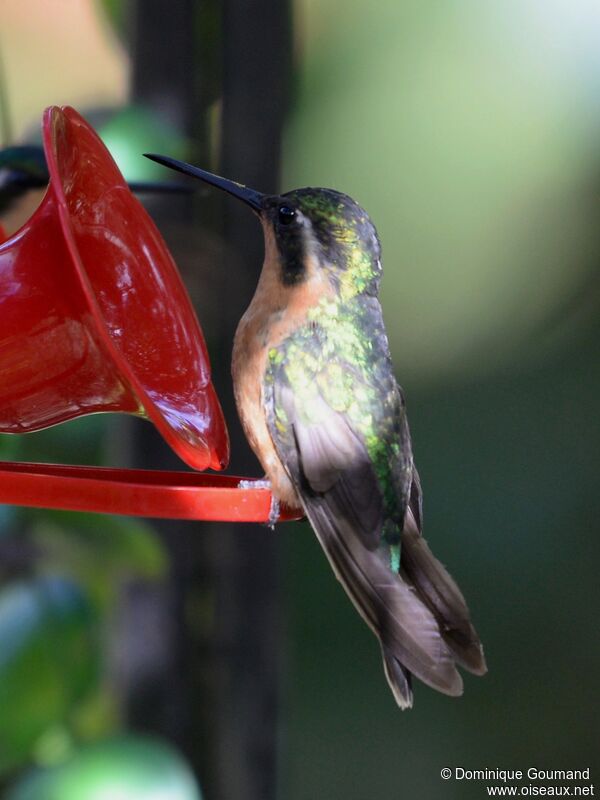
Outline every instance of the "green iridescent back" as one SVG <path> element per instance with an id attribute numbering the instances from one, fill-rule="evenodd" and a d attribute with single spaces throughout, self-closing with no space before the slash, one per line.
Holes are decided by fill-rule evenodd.
<path id="1" fill-rule="evenodd" d="M 402 395 L 394 377 L 381 308 L 377 295 L 381 273 L 379 245 L 374 227 L 365 211 L 349 197 L 329 190 L 302 189 L 286 195 L 310 220 L 314 237 L 320 249 L 319 262 L 336 289 L 334 298 L 324 298 L 308 312 L 307 324 L 295 331 L 278 347 L 271 350 L 264 388 L 268 423 L 283 462 L 296 473 L 292 478 L 300 486 L 303 480 L 302 452 L 298 458 L 298 427 L 306 435 L 318 435 L 320 452 L 328 447 L 327 430 L 339 430 L 340 415 L 351 432 L 343 446 L 345 454 L 350 449 L 349 463 L 353 461 L 352 448 L 356 450 L 356 460 L 367 454 L 384 507 L 379 541 L 389 549 L 392 566 L 397 571 L 399 564 L 399 541 L 412 481 L 412 457 L 410 439 Z M 331 459 L 341 443 L 331 441 Z M 293 396 L 293 410 L 289 400 Z"/>

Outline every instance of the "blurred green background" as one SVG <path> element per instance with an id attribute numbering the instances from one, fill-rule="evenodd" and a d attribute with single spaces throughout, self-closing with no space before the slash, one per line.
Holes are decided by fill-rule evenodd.
<path id="1" fill-rule="evenodd" d="M 320 184 L 348 192 L 367 208 L 380 232 L 384 257 L 383 303 L 397 377 L 404 387 L 425 501 L 425 537 L 461 585 L 484 643 L 490 672 L 484 679 L 466 678 L 464 698 L 452 701 L 418 685 L 412 712 L 398 712 L 383 678 L 378 648 L 332 575 L 306 523 L 279 526 L 280 589 L 271 599 L 281 615 L 276 778 L 279 798 L 467 800 L 486 796 L 483 784 L 441 780 L 440 768 L 578 769 L 597 766 L 600 591 L 597 482 L 599 362 L 600 6 L 590 0 L 494 3 L 382 0 L 375 6 L 352 0 L 296 0 L 292 13 L 292 40 L 281 157 L 281 189 Z M 134 724 L 122 662 L 130 663 L 131 629 L 121 625 L 132 586 L 156 600 L 177 556 L 168 534 L 144 522 L 0 508 L 0 775 L 12 800 L 88 797 L 82 788 L 100 758 L 102 775 L 119 774 L 119 753 L 141 782 L 122 797 L 153 797 L 142 782 L 174 774 L 171 798 L 196 797 L 201 783 L 208 798 L 219 796 L 212 771 L 242 770 L 234 757 L 213 759 L 221 727 L 189 696 L 202 728 L 171 742 L 168 723 Z M 6 94 L 4 132 L 13 142 L 32 138 L 45 105 L 71 103 L 97 124 L 127 177 L 158 176 L 136 155 L 145 149 L 203 159 L 215 170 L 223 162 L 221 74 L 244 69 L 244 51 L 237 63 L 223 38 L 229 13 L 256 4 L 181 1 L 169 8 L 194 13 L 193 38 L 204 69 L 190 90 L 197 101 L 189 113 L 202 121 L 203 141 L 191 139 L 165 88 L 143 106 L 132 90 L 132 27 L 145 6 L 124 0 L 55 3 L 4 1 L 0 46 Z M 210 194 L 194 212 L 205 230 L 152 205 L 195 297 L 213 362 L 227 362 L 232 329 L 222 339 L 211 294 L 211 264 L 246 256 L 245 235 L 224 243 Z M 106 417 L 85 419 L 39 434 L 0 440 L 1 457 L 99 463 L 123 458 L 122 423 Z M 199 582 L 186 613 L 210 631 L 212 610 Z M 242 783 L 228 798 L 260 798 Z M 77 793 L 61 788 L 70 769 Z M 234 145 L 242 148 L 247 130 L 233 132 Z M 233 709 L 243 727 L 245 706 Z M 160 27 L 159 1 L 150 6 Z M 158 758 L 170 766 L 152 772 Z M 247 51 L 257 46 L 248 32 Z"/>

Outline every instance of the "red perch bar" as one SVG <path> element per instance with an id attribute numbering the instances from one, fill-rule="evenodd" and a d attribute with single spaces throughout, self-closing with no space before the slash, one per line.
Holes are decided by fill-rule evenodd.
<path id="1" fill-rule="evenodd" d="M 32 463 L 2 462 L 0 466 L 0 503 L 32 507 L 147 517 L 214 521 L 268 523 L 271 501 L 271 491 L 261 486 L 253 487 L 251 480 L 229 475 L 218 475 L 178 471 L 139 470 Z M 300 513 L 282 507 L 279 522 L 302 518 Z M 238 486 L 243 479 L 245 488 Z"/>

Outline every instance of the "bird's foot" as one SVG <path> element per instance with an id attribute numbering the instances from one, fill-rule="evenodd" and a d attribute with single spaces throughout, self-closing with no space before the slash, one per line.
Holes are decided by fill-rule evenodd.
<path id="1" fill-rule="evenodd" d="M 280 503 L 278 499 L 271 493 L 271 500 L 269 516 L 267 523 L 268 527 L 272 530 L 276 529 L 275 528 L 275 524 L 279 521 L 280 513 Z"/>
<path id="2" fill-rule="evenodd" d="M 238 488 L 247 489 L 264 489 L 271 490 L 271 482 L 266 479 L 259 480 L 251 479 L 247 480 L 245 479 L 238 482 Z"/>
<path id="3" fill-rule="evenodd" d="M 268 519 L 266 523 L 271 530 L 275 530 L 275 525 L 278 521 L 280 516 L 280 504 L 278 499 L 271 493 L 271 499 L 269 515 Z M 238 484 L 238 488 L 247 489 L 265 489 L 272 492 L 272 486 L 270 481 L 266 478 L 261 480 L 241 480 Z"/>

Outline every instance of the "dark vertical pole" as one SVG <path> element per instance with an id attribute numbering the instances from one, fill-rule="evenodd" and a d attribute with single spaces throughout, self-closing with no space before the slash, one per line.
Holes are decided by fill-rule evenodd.
<path id="1" fill-rule="evenodd" d="M 156 669 L 146 682 L 147 691 L 131 682 L 130 720 L 138 727 L 166 735 L 186 753 L 198 771 L 207 798 L 230 800 L 272 800 L 276 797 L 280 644 L 277 535 L 264 527 L 169 524 L 160 525 L 172 557 L 172 575 L 163 600 L 143 594 L 137 600 L 164 630 L 163 656 L 155 658 Z M 291 43 L 289 0 L 276 3 L 265 0 L 136 0 L 133 97 L 164 114 L 195 142 L 191 158 L 266 192 L 278 189 L 281 135 L 287 96 Z M 231 389 L 230 364 L 234 330 L 253 293 L 262 260 L 262 236 L 256 220 L 246 207 L 227 202 L 216 192 L 203 199 L 189 232 L 201 240 L 201 227 L 217 208 L 224 211 L 215 227 L 226 237 L 227 248 L 213 261 L 219 322 L 213 331 L 204 326 L 213 365 L 214 379 L 230 428 L 232 451 L 231 472 L 260 476 L 260 468 L 248 448 L 238 422 Z M 137 437 L 137 464 L 164 465 L 164 445 L 149 432 Z M 210 162 L 208 105 L 218 95 L 222 100 L 219 165 Z M 171 206 L 154 213 L 159 222 L 174 220 Z M 190 207 L 183 207 L 182 219 L 192 219 Z M 187 269 L 174 250 L 180 268 Z"/>
<path id="2" fill-rule="evenodd" d="M 197 51 L 199 45 L 195 39 L 198 8 L 203 4 L 203 0 L 178 0 L 174 3 L 167 0 L 135 0 L 132 6 L 131 35 L 132 63 L 131 90 L 132 101 L 154 110 L 176 131 L 192 140 L 201 141 L 206 138 L 205 131 L 198 128 L 198 120 L 202 117 L 197 112 L 198 85 L 200 81 Z M 176 221 L 191 223 L 193 205 L 190 196 L 171 196 L 166 199 L 150 196 L 151 209 L 162 222 Z"/>
<path id="3" fill-rule="evenodd" d="M 218 545 L 223 556 L 219 571 L 222 587 L 218 609 L 218 623 L 223 649 L 219 736 L 220 796 L 229 800 L 271 800 L 276 797 L 281 643 L 278 573 L 279 548 L 277 535 L 260 526 L 228 529 Z M 218 168 L 222 174 L 263 191 L 276 192 L 279 187 L 281 139 L 289 87 L 291 43 L 290 4 L 285 0 L 274 3 L 269 0 L 223 0 L 223 94 L 221 156 Z M 240 203 L 223 200 L 225 236 L 241 269 L 223 271 L 223 331 L 230 349 L 236 326 L 254 292 L 263 258 L 262 232 L 254 215 Z M 243 438 L 230 394 L 222 393 L 231 427 L 233 450 L 232 469 L 242 474 L 260 475 L 260 468 Z M 229 381 L 229 359 L 219 368 L 221 382 Z"/>
<path id="4" fill-rule="evenodd" d="M 194 108 L 194 13 L 197 0 L 179 0 L 172 2 L 165 0 L 137 0 L 134 6 L 134 16 L 132 38 L 132 92 L 134 100 L 160 111 L 164 118 L 178 130 L 188 133 L 192 131 Z"/>
<path id="5" fill-rule="evenodd" d="M 169 554 L 169 575 L 165 585 L 131 585 L 120 612 L 120 636 L 123 643 L 117 658 L 117 669 L 129 724 L 132 728 L 157 734 L 172 742 L 188 758 L 208 796 L 214 780 L 214 706 L 209 684 L 212 625 L 199 622 L 205 607 L 210 604 L 212 580 L 205 555 L 211 530 L 209 526 L 173 521 L 155 523 Z M 199 153 L 207 150 L 206 111 L 201 85 L 202 42 L 197 40 L 197 19 L 207 0 L 137 0 L 131 6 L 132 102 L 152 109 L 178 132 L 194 142 Z M 131 462 L 135 466 L 181 470 L 182 464 L 169 450 L 151 425 L 133 425 Z M 176 224 L 180 240 L 193 230 L 193 200 L 189 195 L 151 198 L 150 212 L 165 235 L 170 225 Z M 173 250 L 179 267 L 187 283 L 193 260 L 182 258 Z"/>

